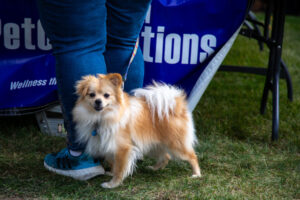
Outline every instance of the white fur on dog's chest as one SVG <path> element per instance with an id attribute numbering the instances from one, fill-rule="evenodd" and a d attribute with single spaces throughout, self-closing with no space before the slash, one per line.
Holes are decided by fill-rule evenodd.
<path id="1" fill-rule="evenodd" d="M 86 146 L 86 152 L 94 156 L 104 155 L 109 154 L 114 154 L 114 152 L 116 152 L 118 144 L 117 143 L 117 138 L 120 131 L 120 129 L 124 128 L 128 122 L 128 120 L 130 116 L 129 112 L 125 113 L 124 115 L 119 122 L 113 122 L 113 116 L 114 118 L 113 112 L 101 119 L 98 123 L 96 127 L 97 135 L 95 136 L 90 136 L 90 137 Z"/>
<path id="2" fill-rule="evenodd" d="M 81 119 L 77 125 L 78 137 L 79 141 L 86 142 L 86 147 L 85 151 L 89 154 L 95 157 L 99 156 L 103 156 L 107 154 L 114 154 L 117 150 L 118 144 L 118 134 L 120 134 L 121 129 L 125 128 L 132 119 L 136 118 L 139 114 L 141 110 L 141 105 L 136 99 L 132 99 L 128 107 L 123 114 L 119 121 L 115 121 L 115 117 L 119 115 L 118 108 L 112 110 L 108 113 L 102 114 L 98 113 L 94 115 L 90 113 L 82 106 L 77 106 L 75 109 L 76 116 Z M 92 132 L 96 129 L 97 134 L 93 137 Z"/>
<path id="3" fill-rule="evenodd" d="M 99 125 L 97 129 L 96 130 L 97 134 L 94 136 L 91 135 L 86 146 L 86 152 L 94 156 L 98 156 L 102 155 L 111 154 L 115 152 L 117 147 L 116 142 L 117 144 L 116 138 L 118 127 L 118 125 L 108 126 L 103 125 Z"/>

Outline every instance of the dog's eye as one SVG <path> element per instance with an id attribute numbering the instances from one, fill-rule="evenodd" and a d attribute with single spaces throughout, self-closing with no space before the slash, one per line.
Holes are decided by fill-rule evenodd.
<path id="1" fill-rule="evenodd" d="M 108 98 L 110 95 L 107 93 L 105 93 L 104 96 L 106 98 Z"/>
<path id="2" fill-rule="evenodd" d="M 95 97 L 95 93 L 91 93 L 88 95 L 92 98 Z"/>

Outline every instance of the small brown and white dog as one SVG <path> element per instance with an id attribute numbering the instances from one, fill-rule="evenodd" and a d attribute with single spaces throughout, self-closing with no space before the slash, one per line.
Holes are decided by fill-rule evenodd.
<path id="1" fill-rule="evenodd" d="M 170 158 L 173 157 L 188 161 L 192 167 L 193 173 L 192 177 L 200 177 L 201 175 L 197 157 L 193 148 L 197 141 L 194 131 L 192 116 L 187 107 L 186 96 L 182 90 L 165 84 L 157 83 L 142 89 L 136 89 L 133 96 L 129 95 L 122 90 L 122 78 L 120 74 L 113 73 L 105 75 L 100 74 L 97 76 L 84 76 L 81 80 L 77 82 L 76 89 L 79 98 L 73 110 L 73 118 L 76 123 L 76 131 L 78 136 L 78 140 L 87 144 L 85 152 L 95 157 L 103 156 L 112 166 L 112 174 L 113 178 L 108 182 L 103 183 L 101 186 L 105 188 L 113 188 L 122 183 L 123 179 L 132 173 L 135 167 L 136 160 L 141 158 L 145 155 L 153 156 L 157 159 L 157 163 L 149 168 L 156 170 L 163 168 L 167 165 Z M 97 135 L 90 134 L 96 129 Z"/>

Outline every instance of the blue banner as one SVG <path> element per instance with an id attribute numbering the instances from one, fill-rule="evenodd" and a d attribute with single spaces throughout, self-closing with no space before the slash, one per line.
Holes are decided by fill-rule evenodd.
<path id="1" fill-rule="evenodd" d="M 188 94 L 211 59 L 238 29 L 244 20 L 248 4 L 248 0 L 153 0 L 140 35 L 140 44 L 145 58 L 145 85 L 154 79 L 177 85 L 185 89 Z M 36 8 L 35 1 L 11 0 L 0 0 L 1 5 L 0 10 L 0 109 L 8 109 L 34 107 L 42 106 L 57 100 L 55 72 L 55 61 L 51 53 L 51 46 L 41 25 Z"/>

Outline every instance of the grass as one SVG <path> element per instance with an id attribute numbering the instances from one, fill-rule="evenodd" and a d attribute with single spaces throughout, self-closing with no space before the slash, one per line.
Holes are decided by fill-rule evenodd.
<path id="1" fill-rule="evenodd" d="M 115 189 L 107 190 L 101 188 L 99 184 L 110 179 L 106 176 L 102 176 L 83 182 L 52 174 L 43 168 L 43 158 L 47 153 L 56 151 L 65 146 L 65 139 L 46 136 L 40 132 L 33 116 L 6 118 L 0 118 L 0 174 L 0 199 L 5 198 L 72 199 L 300 199 L 300 36 L 300 18 L 288 16 L 286 26 L 283 51 L 283 58 L 289 67 L 293 79 L 294 93 L 294 100 L 291 104 L 287 99 L 285 82 L 281 79 L 280 86 L 280 139 L 276 142 L 270 142 L 271 128 L 271 99 L 269 99 L 266 115 L 259 115 L 260 102 L 265 79 L 263 76 L 237 73 L 218 72 L 209 86 L 193 114 L 200 143 L 196 150 L 204 177 L 200 179 L 190 179 L 191 169 L 187 163 L 178 161 L 171 161 L 166 169 L 156 172 L 152 172 L 145 167 L 154 161 L 148 159 L 139 162 L 137 171 L 125 180 L 123 185 Z M 267 66 L 268 50 L 258 54 L 258 47 L 255 41 L 239 36 L 232 49 L 226 59 L 224 64 L 230 64 L 256 66 Z"/>

